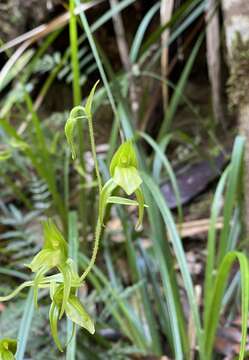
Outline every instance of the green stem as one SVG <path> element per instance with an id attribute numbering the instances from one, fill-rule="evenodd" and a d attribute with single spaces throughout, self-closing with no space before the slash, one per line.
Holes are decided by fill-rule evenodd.
<path id="1" fill-rule="evenodd" d="M 91 259 L 87 267 L 83 273 L 80 278 L 80 282 L 83 282 L 91 270 L 95 263 L 98 251 L 100 240 L 101 233 L 102 229 L 102 223 L 99 217 L 98 218 L 95 234 L 94 246 Z"/>
<path id="2" fill-rule="evenodd" d="M 98 185 L 100 195 L 102 188 L 102 183 L 99 168 L 97 158 L 96 147 L 94 135 L 93 124 L 92 120 L 92 116 L 87 116 L 89 132 L 91 145 L 91 149 L 94 162 L 95 169 Z"/>

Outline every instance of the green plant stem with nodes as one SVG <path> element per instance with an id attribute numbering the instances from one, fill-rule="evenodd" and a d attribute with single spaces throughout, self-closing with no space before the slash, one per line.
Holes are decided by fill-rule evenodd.
<path id="1" fill-rule="evenodd" d="M 73 324 L 73 334 L 75 329 L 76 324 L 84 328 L 92 334 L 95 332 L 94 324 L 91 318 L 82 305 L 77 296 L 77 290 L 81 285 L 93 267 L 97 257 L 106 210 L 107 206 L 113 204 L 138 206 L 139 211 L 137 228 L 142 225 L 145 204 L 143 194 L 140 187 L 142 180 L 139 174 L 137 158 L 131 141 L 123 142 L 112 158 L 110 166 L 110 179 L 102 186 L 101 178 L 97 159 L 96 146 L 94 137 L 92 113 L 92 103 L 95 90 L 98 83 L 98 81 L 92 89 L 86 102 L 85 106 L 76 106 L 72 110 L 65 126 L 65 133 L 72 152 L 72 158 L 76 159 L 76 148 L 74 142 L 74 128 L 78 121 L 87 120 L 91 145 L 91 149 L 93 157 L 99 192 L 99 202 L 98 217 L 95 231 L 94 244 L 91 258 L 89 263 L 81 276 L 78 276 L 77 267 L 73 259 L 69 257 L 68 244 L 56 226 L 50 218 L 43 223 L 44 237 L 44 245 L 40 252 L 36 255 L 28 266 L 35 274 L 34 280 L 23 283 L 10 294 L 6 296 L 0 297 L 0 301 L 7 301 L 13 298 L 26 287 L 33 287 L 33 296 L 34 302 L 38 307 L 38 290 L 46 288 L 50 290 L 51 305 L 49 313 L 51 332 L 55 343 L 60 351 L 64 351 L 58 335 L 58 322 L 64 314 Z M 118 196 L 112 196 L 113 190 L 120 189 L 129 196 L 135 194 L 136 200 Z M 59 272 L 54 275 L 46 276 L 48 272 L 55 269 Z"/>

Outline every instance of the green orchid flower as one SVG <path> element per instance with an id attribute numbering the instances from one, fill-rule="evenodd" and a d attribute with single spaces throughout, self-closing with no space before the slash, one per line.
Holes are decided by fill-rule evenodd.
<path id="1" fill-rule="evenodd" d="M 60 270 L 60 266 L 62 269 L 65 263 L 66 263 L 68 251 L 68 247 L 66 242 L 63 236 L 58 229 L 51 219 L 46 220 L 48 221 L 43 222 L 44 240 L 44 245 L 42 250 L 37 254 L 29 265 L 27 265 L 32 271 L 36 273 L 34 281 L 34 302 L 37 306 L 38 300 L 37 302 L 38 294 L 38 288 L 45 274 L 52 269 L 56 267 Z"/>
<path id="2" fill-rule="evenodd" d="M 56 226 L 51 219 L 49 219 L 43 222 L 44 242 L 43 249 L 36 255 L 32 261 L 28 266 L 34 272 L 36 272 L 43 268 L 47 268 L 47 271 L 57 266 L 61 263 L 66 261 L 67 258 L 68 248 L 67 244 L 64 238 Z"/>
<path id="3" fill-rule="evenodd" d="M 145 204 L 143 194 L 141 188 L 142 180 L 139 173 L 138 167 L 138 163 L 135 150 L 130 140 L 122 144 L 116 152 L 113 157 L 110 164 L 110 169 L 111 179 L 108 181 L 106 183 L 102 189 L 100 197 L 100 204 L 99 209 L 100 219 L 103 223 L 106 207 L 108 203 L 116 204 L 129 205 L 134 205 L 139 207 L 139 212 L 138 221 L 136 225 L 136 229 L 140 228 L 142 224 Z M 119 187 L 124 190 L 124 192 L 129 196 L 135 193 L 136 199 L 135 201 L 121 197 L 111 196 L 114 190 Z"/>
<path id="4" fill-rule="evenodd" d="M 5 339 L 0 340 L 0 360 L 15 360 L 15 356 L 17 348 L 17 341 L 13 339 L 7 338 L 3 338 Z"/>
<path id="5" fill-rule="evenodd" d="M 138 164 L 135 151 L 131 141 L 127 141 L 121 145 L 114 155 L 111 161 L 110 168 L 110 173 L 113 181 L 125 191 L 127 195 L 131 195 L 133 193 L 139 188 L 142 183 L 142 180 L 139 174 L 138 168 Z"/>
<path id="6" fill-rule="evenodd" d="M 74 332 L 75 330 L 75 326 L 78 325 L 83 328 L 84 328 L 92 334 L 94 334 L 95 330 L 94 324 L 90 316 L 85 309 L 75 294 L 75 291 L 72 291 L 69 295 L 65 304 L 65 313 L 68 318 L 73 322 L 74 326 Z M 64 290 L 63 285 L 59 285 L 52 288 L 51 295 L 52 301 L 49 313 L 49 317 L 52 336 L 56 345 L 61 352 L 64 351 L 58 335 L 58 322 L 60 318 L 61 308 L 63 304 Z"/>

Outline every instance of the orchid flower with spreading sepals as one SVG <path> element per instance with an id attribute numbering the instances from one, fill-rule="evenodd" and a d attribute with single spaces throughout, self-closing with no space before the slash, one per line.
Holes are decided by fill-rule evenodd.
<path id="1" fill-rule="evenodd" d="M 65 304 L 65 313 L 68 318 L 72 321 L 74 325 L 73 332 L 75 331 L 75 325 L 79 325 L 80 327 L 84 328 L 92 334 L 94 334 L 95 330 L 94 324 L 91 318 L 84 308 L 83 306 L 75 294 L 76 290 L 70 292 Z M 64 297 L 64 288 L 63 290 L 64 285 L 51 286 L 51 297 L 52 301 L 49 313 L 49 316 L 51 331 L 54 341 L 60 351 L 63 351 L 61 343 L 59 339 L 58 332 L 58 322 L 60 318 L 61 309 L 63 305 Z"/>
<path id="2" fill-rule="evenodd" d="M 0 340 L 0 360 L 15 360 L 15 356 L 17 348 L 17 341 L 13 339 L 7 338 L 3 338 L 5 339 Z"/>

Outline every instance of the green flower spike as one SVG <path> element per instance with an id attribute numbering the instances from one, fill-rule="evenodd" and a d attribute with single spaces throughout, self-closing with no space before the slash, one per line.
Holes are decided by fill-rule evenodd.
<path id="1" fill-rule="evenodd" d="M 78 325 L 83 328 L 84 328 L 92 334 L 94 334 L 95 330 L 94 324 L 91 318 L 84 308 L 79 300 L 72 291 L 66 301 L 65 308 L 65 313 L 68 318 L 74 323 L 74 327 Z M 63 350 L 58 334 L 58 322 L 60 318 L 60 314 L 63 301 L 63 295 L 64 291 L 63 289 L 63 285 L 60 285 L 52 290 L 51 298 L 52 296 L 52 301 L 49 313 L 49 316 L 51 331 L 54 341 L 60 351 L 64 351 Z"/>
<path id="2" fill-rule="evenodd" d="M 17 341 L 13 339 L 6 338 L 1 340 L 0 341 L 0 360 L 15 360 L 15 355 L 17 348 Z"/>
<path id="3" fill-rule="evenodd" d="M 37 254 L 29 265 L 27 265 L 32 271 L 36 273 L 34 281 L 34 302 L 37 307 L 38 288 L 40 283 L 42 280 L 44 275 L 50 270 L 56 267 L 58 268 L 66 262 L 68 253 L 67 244 L 65 240 L 51 219 L 49 219 L 43 223 L 44 238 L 45 240 L 43 249 Z"/>

